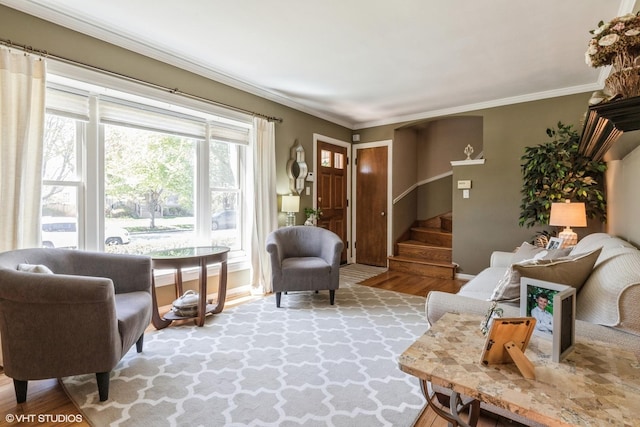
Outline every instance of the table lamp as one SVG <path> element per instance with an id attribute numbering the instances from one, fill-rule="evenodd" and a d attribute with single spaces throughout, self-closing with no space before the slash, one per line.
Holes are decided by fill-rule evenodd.
<path id="1" fill-rule="evenodd" d="M 300 200 L 299 196 L 290 195 L 282 196 L 282 212 L 287 212 L 286 226 L 291 226 L 295 225 L 296 213 L 299 212 Z"/>
<path id="2" fill-rule="evenodd" d="M 549 224 L 553 226 L 563 226 L 566 228 L 557 236 L 563 240 L 563 248 L 575 245 L 578 240 L 577 234 L 571 229 L 572 226 L 577 227 L 586 227 L 587 223 L 585 205 L 584 203 L 572 203 L 568 200 L 564 203 L 552 203 L 551 207 Z"/>

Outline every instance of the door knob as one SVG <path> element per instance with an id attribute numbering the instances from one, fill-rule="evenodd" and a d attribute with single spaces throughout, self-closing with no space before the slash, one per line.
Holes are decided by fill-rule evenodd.
<path id="1" fill-rule="evenodd" d="M 385 216 L 385 212 L 383 212 L 385 211 L 381 212 L 381 216 Z"/>

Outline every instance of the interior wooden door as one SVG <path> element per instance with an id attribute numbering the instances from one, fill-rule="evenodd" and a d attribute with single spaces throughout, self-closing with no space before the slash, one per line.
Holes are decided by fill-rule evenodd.
<path id="1" fill-rule="evenodd" d="M 388 158 L 388 146 L 357 149 L 356 168 L 356 236 L 355 247 L 357 263 L 385 267 L 387 266 L 387 216 Z"/>
<path id="2" fill-rule="evenodd" d="M 323 211 L 317 225 L 330 230 L 337 234 L 344 241 L 344 249 L 341 256 L 341 262 L 346 264 L 348 243 L 347 234 L 347 211 L 348 207 L 347 194 L 347 148 L 320 141 L 318 141 L 317 146 L 316 184 L 317 198 L 317 206 Z"/>

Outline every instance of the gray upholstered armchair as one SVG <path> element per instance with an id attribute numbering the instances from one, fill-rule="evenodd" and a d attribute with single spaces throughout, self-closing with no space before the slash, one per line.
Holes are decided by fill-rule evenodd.
<path id="1" fill-rule="evenodd" d="M 319 227 L 309 226 L 294 226 L 277 229 L 268 235 L 266 248 L 271 260 L 273 290 L 276 295 L 276 305 L 280 308 L 281 292 L 315 290 L 329 290 L 330 296 L 330 304 L 334 305 L 335 291 L 339 286 L 339 273 L 341 253 L 343 249 L 343 242 L 335 233 Z"/>
<path id="2" fill-rule="evenodd" d="M 96 373 L 100 402 L 108 399 L 110 372 L 135 342 L 138 352 L 142 352 L 143 334 L 150 321 L 152 308 L 151 289 L 151 259 L 144 256 L 121 255 L 60 249 L 33 248 L 0 253 L 0 327 L 4 372 L 8 377 L 13 378 L 17 402 L 26 402 L 28 380 L 55 378 L 91 373 Z M 18 271 L 19 264 L 47 266 L 54 274 Z"/>

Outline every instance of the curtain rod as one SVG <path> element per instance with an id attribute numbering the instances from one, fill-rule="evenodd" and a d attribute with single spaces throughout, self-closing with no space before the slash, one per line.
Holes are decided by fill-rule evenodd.
<path id="1" fill-rule="evenodd" d="M 112 71 L 57 55 L 51 53 L 45 50 L 36 49 L 31 46 L 14 43 L 10 40 L 0 38 L 0 43 L 10 48 L 17 48 L 28 54 L 35 54 L 44 57 L 45 59 L 49 57 L 64 63 L 81 67 L 87 69 L 123 79 L 174 94 L 195 100 L 204 102 L 254 116 L 260 117 L 273 122 L 283 123 L 283 119 L 278 117 L 270 116 L 233 106 L 206 98 L 181 91 L 177 88 L 170 88 L 143 80 Z"/>

